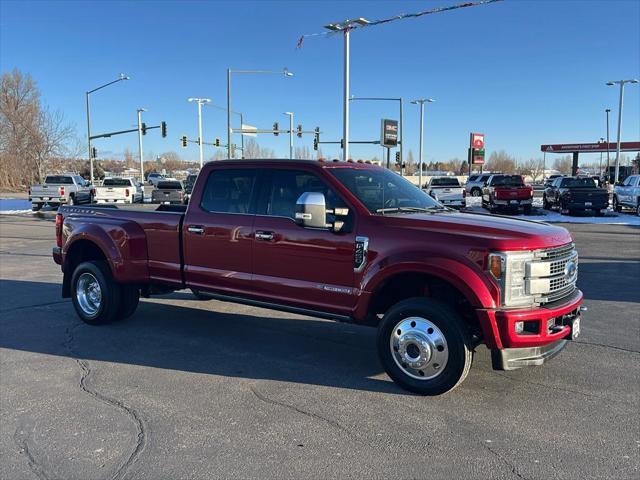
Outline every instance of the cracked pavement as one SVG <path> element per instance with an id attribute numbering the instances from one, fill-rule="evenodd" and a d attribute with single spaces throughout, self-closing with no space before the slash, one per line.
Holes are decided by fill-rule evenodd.
<path id="1" fill-rule="evenodd" d="M 640 474 L 640 315 L 640 229 L 626 226 L 569 225 L 580 251 L 580 281 L 589 309 L 583 321 L 581 337 L 546 366 L 510 372 L 492 372 L 488 350 L 479 347 L 470 375 L 462 386 L 441 398 L 416 397 L 397 388 L 382 371 L 375 350 L 375 330 L 367 328 L 214 301 L 196 301 L 188 291 L 143 301 L 133 318 L 109 326 L 93 327 L 79 323 L 70 301 L 60 299 L 61 272 L 49 257 L 55 230 L 50 216 L 0 216 L 0 479 L 48 479 L 313 478 L 483 478 L 528 479 L 637 478 Z"/>

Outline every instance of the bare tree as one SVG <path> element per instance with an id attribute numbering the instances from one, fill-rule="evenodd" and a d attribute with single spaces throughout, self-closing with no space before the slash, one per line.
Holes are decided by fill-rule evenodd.
<path id="1" fill-rule="evenodd" d="M 555 159 L 553 165 L 553 169 L 559 171 L 561 174 L 568 175 L 571 173 L 572 165 L 572 159 L 570 155 L 565 156 L 561 157 Z"/>
<path id="2" fill-rule="evenodd" d="M 544 164 L 541 158 L 534 159 L 532 158 L 522 163 L 518 168 L 519 172 L 523 175 L 531 177 L 533 182 L 536 182 L 539 177 L 542 178 Z"/>
<path id="3" fill-rule="evenodd" d="M 54 159 L 74 155 L 77 145 L 75 132 L 72 126 L 66 122 L 62 113 L 41 105 L 39 91 L 31 76 L 15 69 L 10 73 L 4 73 L 0 81 L 0 185 L 4 187 L 23 187 L 35 180 L 43 181 L 47 171 L 49 162 Z"/>
<path id="4" fill-rule="evenodd" d="M 503 150 L 498 151 L 500 152 L 492 152 L 485 166 L 488 170 L 496 172 L 501 172 L 507 174 L 513 174 L 516 169 L 516 162 L 514 157 L 513 157 Z"/>

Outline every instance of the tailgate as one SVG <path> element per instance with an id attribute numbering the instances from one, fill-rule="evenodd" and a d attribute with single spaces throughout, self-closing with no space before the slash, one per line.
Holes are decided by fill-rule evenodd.
<path id="1" fill-rule="evenodd" d="M 40 185 L 32 187 L 31 192 L 31 197 L 59 197 L 60 185 Z"/>
<path id="2" fill-rule="evenodd" d="M 496 198 L 503 200 L 523 200 L 531 198 L 531 191 L 530 187 L 525 186 L 521 187 L 495 187 Z"/>
<path id="3" fill-rule="evenodd" d="M 126 187 L 97 187 L 96 190 L 96 196 L 95 194 L 96 199 L 106 199 L 110 200 L 117 199 L 126 199 L 125 191 Z"/>
<path id="4" fill-rule="evenodd" d="M 463 196 L 463 187 L 432 187 L 432 194 L 437 196 L 438 199 L 461 199 Z"/>

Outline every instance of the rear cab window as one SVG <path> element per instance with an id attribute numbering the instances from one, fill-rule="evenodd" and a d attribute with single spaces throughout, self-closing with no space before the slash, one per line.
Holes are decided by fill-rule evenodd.
<path id="1" fill-rule="evenodd" d="M 45 183 L 48 184 L 58 184 L 71 185 L 75 182 L 73 182 L 73 178 L 70 176 L 54 175 L 50 175 L 45 178 Z"/>
<path id="2" fill-rule="evenodd" d="M 450 177 L 452 178 L 433 178 L 431 182 L 431 186 L 438 186 L 455 187 L 459 187 L 460 185 L 458 179 L 454 177 Z"/>
<path id="3" fill-rule="evenodd" d="M 129 179 L 113 178 L 104 179 L 103 186 L 110 187 L 127 187 L 131 186 L 131 182 Z"/>
<path id="4" fill-rule="evenodd" d="M 181 182 L 177 181 L 160 181 L 157 188 L 160 190 L 182 190 L 182 186 Z"/>

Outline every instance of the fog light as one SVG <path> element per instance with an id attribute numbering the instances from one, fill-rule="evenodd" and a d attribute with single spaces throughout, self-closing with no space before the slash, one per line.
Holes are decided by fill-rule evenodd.
<path id="1" fill-rule="evenodd" d="M 520 334 L 522 334 L 524 330 L 524 321 L 518 321 L 514 323 L 515 329 L 515 333 Z"/>

